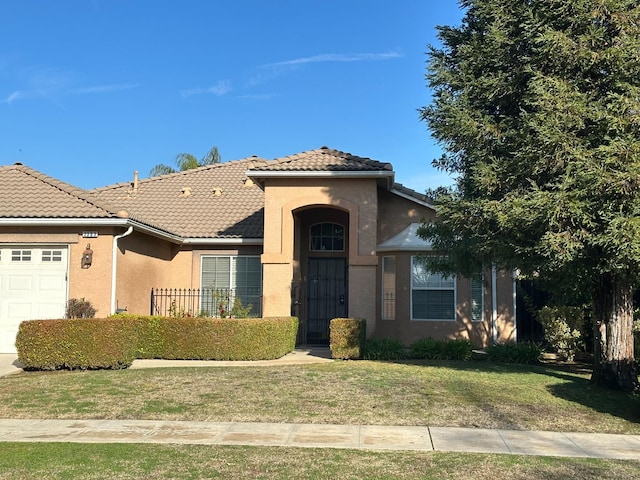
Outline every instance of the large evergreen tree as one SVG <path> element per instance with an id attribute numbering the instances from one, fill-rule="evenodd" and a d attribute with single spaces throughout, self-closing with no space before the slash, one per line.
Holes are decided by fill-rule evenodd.
<path id="1" fill-rule="evenodd" d="M 638 392 L 638 380 L 633 351 L 633 290 L 638 284 L 640 269 L 640 7 L 637 0 L 462 0 L 465 15 L 460 27 L 438 27 L 442 47 L 428 49 L 427 80 L 434 93 L 431 104 L 420 110 L 421 116 L 446 153 L 433 164 L 457 175 L 457 187 L 438 196 L 436 202 L 441 221 L 423 226 L 420 233 L 432 241 L 436 249 L 449 252 L 446 258 L 431 258 L 432 268 L 472 274 L 491 264 L 507 269 L 519 269 L 523 274 L 572 282 L 592 297 L 595 345 L 594 383 Z"/>

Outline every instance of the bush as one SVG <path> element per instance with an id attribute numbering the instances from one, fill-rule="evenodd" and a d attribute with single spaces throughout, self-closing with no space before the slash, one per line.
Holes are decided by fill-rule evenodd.
<path id="1" fill-rule="evenodd" d="M 545 339 L 553 349 L 569 361 L 572 361 L 577 353 L 585 348 L 581 332 L 584 325 L 584 310 L 580 307 L 572 307 L 564 306 L 548 307 L 548 306 L 541 309 L 537 314 L 538 319 L 543 326 Z"/>
<path id="2" fill-rule="evenodd" d="M 47 370 L 66 369 L 117 369 L 129 367 L 135 358 L 135 337 L 131 335 L 126 320 L 119 318 L 101 319 L 34 320 L 20 323 L 16 341 L 19 362 L 27 369 Z"/>
<path id="3" fill-rule="evenodd" d="M 362 358 L 364 344 L 366 337 L 366 320 L 359 318 L 335 318 L 330 321 L 330 347 L 332 358 L 341 359 L 357 359 Z"/>
<path id="4" fill-rule="evenodd" d="M 362 358 L 366 360 L 401 360 L 406 358 L 406 348 L 400 341 L 395 339 L 375 338 L 370 338 L 364 342 Z"/>
<path id="5" fill-rule="evenodd" d="M 20 325 L 16 343 L 19 361 L 28 369 L 52 370 L 57 369 L 91 369 L 126 368 L 137 358 L 221 360 L 258 360 L 280 358 L 294 349 L 299 321 L 294 317 L 255 318 L 249 319 L 176 318 L 120 314 L 106 319 L 39 320 L 24 322 Z"/>
<path id="6" fill-rule="evenodd" d="M 298 319 L 294 317 L 280 317 L 233 319 L 190 317 L 137 316 L 125 314 L 118 316 L 130 322 L 130 329 L 135 330 L 136 344 L 136 358 L 188 359 L 207 360 L 263 360 L 279 358 L 294 350 L 298 326 Z"/>
<path id="7" fill-rule="evenodd" d="M 542 346 L 533 342 L 525 342 L 517 343 L 510 342 L 506 343 L 495 344 L 486 348 L 488 360 L 497 362 L 523 364 L 536 364 L 540 362 L 540 357 L 543 352 Z"/>
<path id="8" fill-rule="evenodd" d="M 465 339 L 450 339 L 436 340 L 432 338 L 422 338 L 410 346 L 410 354 L 412 358 L 438 360 L 469 360 L 472 355 L 473 346 L 469 340 Z"/>
<path id="9" fill-rule="evenodd" d="M 82 298 L 80 299 L 72 298 L 68 300 L 65 315 L 66 319 L 79 318 L 94 318 L 96 313 L 96 309 L 92 306 L 91 302 Z"/>

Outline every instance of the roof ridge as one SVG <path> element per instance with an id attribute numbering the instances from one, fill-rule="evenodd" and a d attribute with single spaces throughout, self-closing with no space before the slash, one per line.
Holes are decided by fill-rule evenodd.
<path id="1" fill-rule="evenodd" d="M 10 170 L 17 170 L 37 180 L 66 194 L 91 205 L 101 210 L 110 215 L 116 215 L 117 210 L 99 201 L 92 196 L 90 192 L 81 188 L 50 176 L 21 163 L 17 163 L 13 165 L 0 167 L 3 169 Z"/>
<path id="2" fill-rule="evenodd" d="M 169 178 L 184 176 L 189 176 L 199 172 L 216 169 L 239 164 L 258 160 L 259 161 L 268 162 L 268 160 L 255 156 L 238 159 L 201 166 L 194 168 L 180 171 L 141 179 L 138 180 L 138 185 L 148 184 Z M 90 192 L 98 194 L 106 191 L 113 190 L 132 185 L 132 182 L 120 182 L 114 184 L 108 185 L 90 190 Z"/>

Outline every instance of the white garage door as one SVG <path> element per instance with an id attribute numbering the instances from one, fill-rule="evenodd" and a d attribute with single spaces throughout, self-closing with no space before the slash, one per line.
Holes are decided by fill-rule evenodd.
<path id="1" fill-rule="evenodd" d="M 15 340 L 20 322 L 24 320 L 56 318 L 64 318 L 67 294 L 68 248 L 64 246 L 0 245 L 0 353 L 16 353 Z"/>

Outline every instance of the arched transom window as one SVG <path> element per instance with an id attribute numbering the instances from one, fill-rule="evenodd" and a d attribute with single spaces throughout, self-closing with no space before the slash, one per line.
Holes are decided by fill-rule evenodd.
<path id="1" fill-rule="evenodd" d="M 344 251 L 344 227 L 341 225 L 333 223 L 321 223 L 310 226 L 310 251 Z"/>

